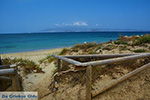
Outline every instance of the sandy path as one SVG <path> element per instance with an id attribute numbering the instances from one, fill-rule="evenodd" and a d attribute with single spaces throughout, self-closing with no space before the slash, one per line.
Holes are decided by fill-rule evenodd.
<path id="1" fill-rule="evenodd" d="M 46 73 L 35 73 L 29 74 L 25 77 L 23 79 L 23 83 L 24 91 L 37 91 L 40 98 L 49 93 L 50 92 L 48 88 L 48 86 L 49 86 L 51 82 L 51 78 L 53 74 L 53 72 L 54 72 L 56 68 L 54 64 L 52 63 L 48 65 L 43 68 L 43 71 Z"/>

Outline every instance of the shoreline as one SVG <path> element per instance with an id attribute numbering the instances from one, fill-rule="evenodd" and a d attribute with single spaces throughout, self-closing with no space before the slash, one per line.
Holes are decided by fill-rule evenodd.
<path id="1" fill-rule="evenodd" d="M 31 50 L 24 51 L 12 52 L 0 53 L 0 55 L 11 54 L 26 53 L 35 52 L 45 51 L 49 50 L 58 49 L 69 48 L 71 47 L 61 47 L 57 48 L 51 48 L 43 49 Z"/>
<path id="2" fill-rule="evenodd" d="M 41 59 L 47 57 L 49 55 L 55 54 L 59 54 L 61 51 L 62 50 L 64 49 L 62 48 L 56 48 L 54 49 L 39 50 L 26 52 L 22 52 L 12 53 L 0 54 L 1 58 L 8 58 L 6 57 L 14 58 L 18 58 L 27 59 L 37 62 Z"/>
<path id="3" fill-rule="evenodd" d="M 0 55 L 16 55 L 16 54 L 30 54 L 30 53 L 36 53 L 39 52 L 40 53 L 40 52 L 48 52 L 48 51 L 53 51 L 53 50 L 56 50 L 56 51 L 64 48 L 41 49 L 41 50 L 33 50 L 33 51 L 12 52 L 12 53 L 0 53 Z M 69 47 L 66 47 L 66 48 L 69 48 Z M 65 47 L 64 47 L 65 48 Z"/>

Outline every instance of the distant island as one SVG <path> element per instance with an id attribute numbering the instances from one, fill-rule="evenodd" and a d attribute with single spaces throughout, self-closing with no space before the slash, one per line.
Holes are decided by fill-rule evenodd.
<path id="1" fill-rule="evenodd" d="M 40 32 L 150 32 L 150 30 L 141 30 L 139 29 L 140 30 L 134 29 L 120 29 L 106 28 L 93 27 L 89 27 L 81 26 L 83 27 L 79 26 L 81 27 L 74 26 L 72 27 L 57 27 L 45 29 L 44 30 L 40 30 Z"/>

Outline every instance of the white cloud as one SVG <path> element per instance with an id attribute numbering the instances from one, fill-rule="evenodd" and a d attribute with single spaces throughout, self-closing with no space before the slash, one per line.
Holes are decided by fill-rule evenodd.
<path id="1" fill-rule="evenodd" d="M 87 26 L 89 25 L 85 22 L 83 22 L 77 21 L 79 22 L 75 22 L 71 25 L 76 26 Z"/>
<path id="2" fill-rule="evenodd" d="M 81 21 L 76 21 L 78 22 L 74 22 L 70 24 L 66 23 L 59 24 L 55 24 L 55 26 L 87 26 L 89 25 L 85 22 Z"/>

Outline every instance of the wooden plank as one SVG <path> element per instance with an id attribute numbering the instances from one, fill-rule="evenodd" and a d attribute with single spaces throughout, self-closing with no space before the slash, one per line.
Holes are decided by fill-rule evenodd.
<path id="1" fill-rule="evenodd" d="M 81 55 L 66 55 L 62 57 L 75 58 L 84 58 L 88 57 L 86 58 L 90 57 L 88 58 L 94 57 L 92 58 L 97 57 L 105 57 L 103 58 L 107 57 L 105 58 L 113 57 L 117 57 L 130 56 L 135 55 L 146 54 L 150 54 L 150 53 L 129 53 L 131 54 L 127 53 L 125 54 L 95 54 Z"/>
<path id="2" fill-rule="evenodd" d="M 11 64 L 13 65 L 0 65 L 0 69 L 12 68 L 16 67 L 16 64 Z"/>
<path id="3" fill-rule="evenodd" d="M 105 86 L 105 87 L 98 91 L 94 92 L 92 92 L 92 97 L 94 97 L 98 95 L 111 88 L 122 82 L 131 77 L 146 69 L 149 68 L 150 68 L 150 63 L 149 63 L 145 65 L 144 65 L 141 67 L 134 70 L 135 71 L 130 72 L 118 79 L 113 81 L 109 84 Z"/>
<path id="4" fill-rule="evenodd" d="M 72 59 L 66 58 L 61 56 L 51 55 L 54 57 L 62 60 L 75 65 L 77 66 L 81 64 L 79 61 L 76 61 Z"/>
<path id="5" fill-rule="evenodd" d="M 13 68 L 9 68 L 11 69 L 0 69 L 0 75 L 8 75 L 15 74 L 16 70 Z"/>
<path id="6" fill-rule="evenodd" d="M 73 58 L 112 58 L 119 57 L 128 56 L 141 54 L 143 53 L 133 53 L 131 54 L 93 54 L 89 55 L 91 54 L 87 55 L 68 55 L 62 57 Z"/>
<path id="7" fill-rule="evenodd" d="M 21 91 L 21 86 L 18 74 L 14 74 L 16 75 L 12 76 L 12 85 L 13 91 Z"/>
<path id="8" fill-rule="evenodd" d="M 150 56 L 150 53 L 138 53 L 140 54 L 136 53 L 136 54 L 131 55 L 133 54 L 120 54 L 106 55 L 100 55 L 102 56 L 98 55 L 97 56 L 102 57 L 111 58 L 112 56 L 112 58 L 121 56 L 119 57 L 121 58 L 110 59 L 104 60 L 94 61 L 82 63 L 78 61 L 72 60 L 74 59 L 64 58 L 68 56 L 61 56 L 51 55 L 54 57 L 62 60 L 75 65 L 78 66 L 86 66 L 93 65 L 91 66 L 98 65 L 111 64 L 112 63 L 124 61 L 130 60 L 134 60 L 139 58 L 148 57 Z M 82 57 L 82 55 L 81 55 L 77 57 Z M 92 57 L 92 55 L 87 56 L 90 57 Z M 75 57 L 77 56 L 72 56 Z M 96 57 L 96 55 L 94 56 Z M 83 56 L 84 58 L 84 55 Z"/>
<path id="9" fill-rule="evenodd" d="M 98 61 L 94 61 L 82 63 L 81 62 L 80 66 L 88 66 L 92 65 L 93 66 L 98 65 L 102 65 L 115 63 L 120 62 L 133 60 L 146 57 L 150 57 L 150 53 L 148 54 L 144 54 L 129 56 L 123 57 L 111 59 L 103 60 Z"/>
<path id="10" fill-rule="evenodd" d="M 11 80 L 11 78 L 4 76 L 0 76 L 0 80 Z"/>
<path id="11" fill-rule="evenodd" d="M 0 69 L 10 68 L 10 66 L 8 65 L 0 65 Z"/>
<path id="12" fill-rule="evenodd" d="M 92 100 L 91 88 L 92 82 L 92 66 L 87 66 L 86 71 L 86 100 Z"/>

